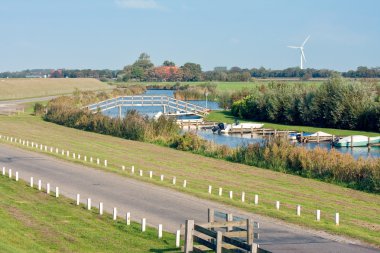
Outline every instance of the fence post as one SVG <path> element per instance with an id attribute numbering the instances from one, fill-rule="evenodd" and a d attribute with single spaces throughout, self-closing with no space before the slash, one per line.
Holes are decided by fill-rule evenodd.
<path id="1" fill-rule="evenodd" d="M 186 188 L 187 184 L 187 180 L 184 180 L 183 183 L 183 187 Z"/>
<path id="2" fill-rule="evenodd" d="M 134 174 L 134 171 L 135 169 L 133 165 L 131 168 L 131 173 Z"/>
<path id="3" fill-rule="evenodd" d="M 8 172 L 9 178 L 12 178 L 12 169 L 9 169 Z"/>
<path id="4" fill-rule="evenodd" d="M 296 210 L 297 216 L 301 216 L 301 205 L 297 205 L 297 212 Z"/>
<path id="5" fill-rule="evenodd" d="M 158 238 L 161 239 L 162 237 L 162 230 L 163 232 L 162 224 L 159 224 L 158 227 Z"/>
<path id="6" fill-rule="evenodd" d="M 161 181 L 165 180 L 164 179 L 164 175 L 161 175 L 160 178 Z"/>
<path id="7" fill-rule="evenodd" d="M 139 175 L 142 176 L 143 176 L 143 171 L 141 170 L 139 170 Z"/>
<path id="8" fill-rule="evenodd" d="M 213 218 L 215 217 L 214 214 L 215 213 L 214 209 L 210 208 L 208 208 L 208 223 L 214 222 L 215 219 Z"/>
<path id="9" fill-rule="evenodd" d="M 335 223 L 338 227 L 340 222 L 340 218 L 339 215 L 340 217 L 339 213 L 336 213 L 335 216 Z"/>
<path id="10" fill-rule="evenodd" d="M 42 183 L 40 179 L 38 181 L 38 190 L 40 190 L 41 192 L 42 187 Z"/>
<path id="11" fill-rule="evenodd" d="M 46 193 L 49 194 L 50 194 L 50 183 L 47 183 L 46 186 Z"/>
<path id="12" fill-rule="evenodd" d="M 232 199 L 233 199 L 233 191 L 230 191 L 229 194 L 229 198 Z"/>
<path id="13" fill-rule="evenodd" d="M 33 177 L 31 177 L 30 180 L 30 187 L 34 188 L 33 187 L 34 183 L 33 181 Z"/>
<path id="14" fill-rule="evenodd" d="M 247 219 L 247 243 L 250 245 L 252 245 L 254 237 L 254 223 L 251 219 Z"/>
<path id="15" fill-rule="evenodd" d="M 100 160 L 101 159 L 97 158 L 97 165 L 100 165 Z"/>
<path id="16" fill-rule="evenodd" d="M 17 170 L 15 173 L 15 181 L 19 181 L 19 174 Z"/>
<path id="17" fill-rule="evenodd" d="M 117 209 L 115 206 L 113 209 L 113 220 L 116 220 L 117 218 Z"/>
<path id="18" fill-rule="evenodd" d="M 222 236 L 223 236 L 221 231 L 217 231 L 216 246 L 216 251 L 214 252 L 218 253 L 222 253 Z"/>
<path id="19" fill-rule="evenodd" d="M 251 249 L 250 253 L 258 253 L 258 244 L 254 243 L 252 243 L 251 248 Z"/>
<path id="20" fill-rule="evenodd" d="M 179 248 L 180 246 L 180 230 L 177 230 L 176 233 L 176 248 Z"/>
<path id="21" fill-rule="evenodd" d="M 316 211 L 316 220 L 319 221 L 320 221 L 320 213 L 321 213 L 319 209 L 317 210 Z"/>
<path id="22" fill-rule="evenodd" d="M 126 215 L 126 221 L 127 225 L 130 225 L 131 217 L 130 219 L 131 215 L 130 212 L 127 212 Z"/>
<path id="23" fill-rule="evenodd" d="M 258 205 L 259 199 L 259 197 L 256 193 L 254 199 L 254 204 L 257 205 Z"/>
<path id="24" fill-rule="evenodd" d="M 276 209 L 279 210 L 280 208 L 280 201 L 276 201 Z"/>
<path id="25" fill-rule="evenodd" d="M 153 173 L 152 171 L 149 171 L 149 175 L 150 179 L 152 179 Z"/>
<path id="26" fill-rule="evenodd" d="M 245 192 L 242 192 L 241 201 L 244 202 L 245 202 Z"/>
<path id="27" fill-rule="evenodd" d="M 125 167 L 126 166 L 122 165 L 122 170 L 125 171 Z"/>
<path id="28" fill-rule="evenodd" d="M 81 158 L 81 155 L 79 154 L 78 153 L 77 157 L 80 161 Z"/>
<path id="29" fill-rule="evenodd" d="M 228 222 L 233 221 L 233 214 L 229 213 L 228 213 L 226 217 L 226 221 Z M 232 229 L 232 226 L 228 226 L 227 229 L 227 231 L 232 231 L 233 227 Z"/>
<path id="30" fill-rule="evenodd" d="M 5 173 L 5 167 L 2 167 L 2 174 L 4 177 Z"/>
<path id="31" fill-rule="evenodd" d="M 106 168 L 108 164 L 107 160 L 104 160 L 104 165 Z"/>
<path id="32" fill-rule="evenodd" d="M 212 186 L 210 184 L 208 187 L 208 193 L 211 194 L 212 192 Z"/>
<path id="33" fill-rule="evenodd" d="M 103 203 L 101 202 L 99 202 L 99 215 L 103 215 Z"/>
<path id="34" fill-rule="evenodd" d="M 90 210 L 91 210 L 91 198 L 88 198 L 87 201 L 87 209 Z"/>
<path id="35" fill-rule="evenodd" d="M 90 162 L 93 163 L 93 157 L 90 157 Z"/>
<path id="36" fill-rule="evenodd" d="M 77 194 L 76 197 L 76 205 L 78 205 L 79 207 L 80 203 L 80 194 Z"/>
<path id="37" fill-rule="evenodd" d="M 173 185 L 177 184 L 176 183 L 176 177 L 173 177 L 172 182 Z"/>
<path id="38" fill-rule="evenodd" d="M 141 224 L 141 231 L 144 232 L 146 231 L 146 218 L 143 218 Z"/>
<path id="39" fill-rule="evenodd" d="M 56 187 L 55 190 L 55 197 L 58 198 L 59 196 L 59 187 Z"/>
<path id="40" fill-rule="evenodd" d="M 193 238 L 194 224 L 194 220 L 186 220 L 185 227 L 185 243 L 184 252 L 187 253 L 191 253 L 193 250 Z"/>
<path id="41" fill-rule="evenodd" d="M 84 156 L 84 161 L 87 162 L 87 156 Z"/>
<path id="42" fill-rule="evenodd" d="M 219 196 L 222 196 L 222 188 L 220 186 L 219 191 Z"/>

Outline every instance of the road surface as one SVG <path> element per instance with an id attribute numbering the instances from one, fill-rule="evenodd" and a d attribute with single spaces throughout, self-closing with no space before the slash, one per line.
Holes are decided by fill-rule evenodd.
<path id="1" fill-rule="evenodd" d="M 380 252 L 379 249 L 353 244 L 358 243 L 338 236 L 333 236 L 323 232 L 318 232 L 283 223 L 284 222 L 246 212 L 221 204 L 206 200 L 199 199 L 195 197 L 169 189 L 95 169 L 67 162 L 46 155 L 23 150 L 0 143 L 0 167 L 11 168 L 18 171 L 22 179 L 29 182 L 30 177 L 34 176 L 34 183 L 40 178 L 45 186 L 48 181 L 53 189 L 59 185 L 61 194 L 75 200 L 77 192 L 81 195 L 81 200 L 84 204 L 87 198 L 91 197 L 93 205 L 97 206 L 99 202 L 103 202 L 105 210 L 111 213 L 113 207 L 117 207 L 119 215 L 124 216 L 126 212 L 131 212 L 132 219 L 138 221 L 142 218 L 146 218 L 148 224 L 155 227 L 162 223 L 165 230 L 174 231 L 188 219 L 193 219 L 197 222 L 207 222 L 207 208 L 213 208 L 246 217 L 252 218 L 260 223 L 260 228 L 256 232 L 260 232 L 260 238 L 256 241 L 263 248 L 275 252 L 313 252 L 317 253 L 326 252 L 369 253 Z"/>

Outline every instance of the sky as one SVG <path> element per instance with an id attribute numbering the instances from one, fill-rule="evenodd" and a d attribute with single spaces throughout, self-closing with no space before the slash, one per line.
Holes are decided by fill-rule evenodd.
<path id="1" fill-rule="evenodd" d="M 166 60 L 171 60 L 180 66 L 187 62 L 200 63 L 203 70 L 212 70 L 215 66 L 281 69 L 300 65 L 299 50 L 288 48 L 288 45 L 299 46 L 309 34 L 311 39 L 305 44 L 306 67 L 320 69 L 324 68 L 345 71 L 361 66 L 380 67 L 380 1 L 374 0 L 134 0 L 0 0 L 0 72 L 38 68 L 121 69 L 125 66 L 133 63 L 142 52 L 148 52 L 154 65 L 160 65 Z"/>

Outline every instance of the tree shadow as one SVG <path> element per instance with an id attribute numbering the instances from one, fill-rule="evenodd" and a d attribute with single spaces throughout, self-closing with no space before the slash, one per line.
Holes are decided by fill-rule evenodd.
<path id="1" fill-rule="evenodd" d="M 165 249 L 152 249 L 148 250 L 151 252 L 158 253 L 173 252 L 171 253 L 177 252 L 181 252 L 179 248 L 169 248 Z"/>

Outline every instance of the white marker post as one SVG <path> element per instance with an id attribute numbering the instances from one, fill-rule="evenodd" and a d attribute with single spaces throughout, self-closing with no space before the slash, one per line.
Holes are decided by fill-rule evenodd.
<path id="1" fill-rule="evenodd" d="M 42 187 L 42 183 L 40 179 L 38 181 L 38 190 L 40 190 L 41 192 Z"/>
<path id="2" fill-rule="evenodd" d="M 62 148 L 61 155 L 63 156 L 65 152 Z"/>
<path id="3" fill-rule="evenodd" d="M 46 193 L 49 194 L 50 194 L 50 183 L 47 183 L 46 186 Z"/>
<path id="4" fill-rule="evenodd" d="M 338 227 L 340 223 L 340 217 L 339 213 L 335 213 L 335 223 Z"/>
<path id="5" fill-rule="evenodd" d="M 90 162 L 93 163 L 93 157 L 90 157 Z"/>
<path id="6" fill-rule="evenodd" d="M 180 230 L 177 230 L 176 233 L 176 248 L 179 248 L 180 246 Z"/>
<path id="7" fill-rule="evenodd" d="M 9 169 L 8 172 L 9 178 L 12 178 L 12 169 Z"/>
<path id="8" fill-rule="evenodd" d="M 76 159 L 76 154 L 74 152 L 72 155 L 73 160 L 74 159 Z"/>
<path id="9" fill-rule="evenodd" d="M 78 157 L 78 161 L 79 160 L 81 159 L 81 155 L 79 153 L 77 157 Z"/>
<path id="10" fill-rule="evenodd" d="M 55 150 L 56 155 L 57 154 L 59 153 L 59 149 L 57 147 Z"/>
<path id="11" fill-rule="evenodd" d="M 242 202 L 245 202 L 245 192 L 242 192 L 241 199 Z"/>
<path id="12" fill-rule="evenodd" d="M 87 162 L 87 156 L 84 156 L 84 161 Z"/>
<path id="13" fill-rule="evenodd" d="M 129 227 L 131 220 L 131 216 L 130 212 L 127 212 L 126 215 L 126 222 Z"/>
<path id="14" fill-rule="evenodd" d="M 212 186 L 210 184 L 208 187 L 208 193 L 211 194 L 212 192 Z"/>
<path id="15" fill-rule="evenodd" d="M 53 150 L 53 147 L 50 147 L 50 151 L 52 154 Z"/>
<path id="16" fill-rule="evenodd" d="M 176 183 L 176 177 L 173 177 L 172 182 L 173 185 L 177 184 Z"/>
<path id="17" fill-rule="evenodd" d="M 125 166 L 123 164 L 122 169 L 124 172 L 125 170 Z"/>
<path id="18" fill-rule="evenodd" d="M 76 197 L 76 205 L 79 206 L 80 204 L 80 194 L 77 194 Z"/>
<path id="19" fill-rule="evenodd" d="M 146 218 L 142 218 L 141 227 L 141 231 L 144 232 L 146 231 Z"/>
<path id="20" fill-rule="evenodd" d="M 58 198 L 59 196 L 59 187 L 56 187 L 55 190 L 55 197 Z"/>
<path id="21" fill-rule="evenodd" d="M 229 191 L 229 198 L 232 199 L 233 199 L 233 191 Z"/>
<path id="22" fill-rule="evenodd" d="M 116 220 L 117 218 L 117 209 L 115 206 L 113 209 L 113 220 Z"/>
<path id="23" fill-rule="evenodd" d="M 88 198 L 87 201 L 87 209 L 90 210 L 91 210 L 91 198 Z"/>
<path id="24" fill-rule="evenodd" d="M 162 224 L 159 224 L 158 227 L 158 238 L 161 239 L 162 238 L 162 234 L 163 230 Z"/>
<path id="25" fill-rule="evenodd" d="M 34 183 L 34 181 L 33 183 L 34 179 L 33 177 L 30 177 L 30 187 L 32 187 L 33 189 Z"/>
<path id="26" fill-rule="evenodd" d="M 141 170 L 139 170 L 139 175 L 142 176 L 143 176 L 143 171 Z"/>
<path id="27" fill-rule="evenodd" d="M 106 168 L 108 164 L 107 160 L 104 160 L 104 165 Z"/>
<path id="28" fill-rule="evenodd" d="M 254 204 L 257 205 L 258 205 L 259 201 L 259 197 L 256 193 L 254 199 Z"/>
<path id="29" fill-rule="evenodd" d="M 134 166 L 131 166 L 131 173 L 134 174 L 135 170 Z"/>
<path id="30" fill-rule="evenodd" d="M 44 148 L 45 152 L 47 152 L 47 148 L 46 144 Z"/>
<path id="31" fill-rule="evenodd" d="M 153 173 L 152 171 L 149 171 L 149 175 L 150 179 L 152 179 Z"/>
<path id="32" fill-rule="evenodd" d="M 99 215 L 103 215 L 103 204 L 101 201 L 99 204 Z"/>
<path id="33" fill-rule="evenodd" d="M 301 205 L 297 205 L 297 207 L 296 212 L 297 216 L 301 216 Z"/>
<path id="34" fill-rule="evenodd" d="M 321 210 L 320 212 L 319 208 L 317 211 L 316 209 L 316 221 L 320 221 Z"/>
<path id="35" fill-rule="evenodd" d="M 15 173 L 15 180 L 18 181 L 19 181 L 19 174 L 17 170 Z"/>
<path id="36" fill-rule="evenodd" d="M 97 165 L 100 165 L 100 160 L 101 159 L 97 158 Z"/>
<path id="37" fill-rule="evenodd" d="M 183 183 L 183 187 L 186 188 L 187 184 L 187 180 L 184 180 Z"/>
<path id="38" fill-rule="evenodd" d="M 161 181 L 164 181 L 164 175 L 161 175 L 160 178 Z"/>
<path id="39" fill-rule="evenodd" d="M 66 151 L 66 154 L 68 158 L 69 156 L 69 151 Z"/>
<path id="40" fill-rule="evenodd" d="M 222 196 L 222 192 L 223 190 L 220 186 L 218 194 L 220 196 Z"/>
<path id="41" fill-rule="evenodd" d="M 2 175 L 5 176 L 5 167 L 2 167 Z"/>
<path id="42" fill-rule="evenodd" d="M 280 201 L 276 201 L 276 209 L 279 210 L 280 208 Z"/>

